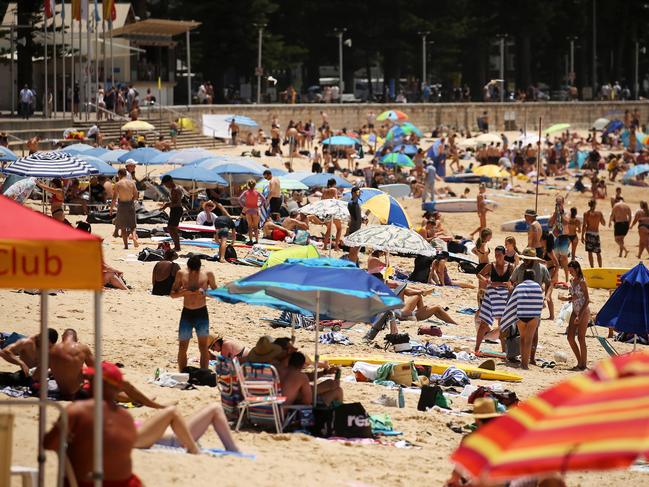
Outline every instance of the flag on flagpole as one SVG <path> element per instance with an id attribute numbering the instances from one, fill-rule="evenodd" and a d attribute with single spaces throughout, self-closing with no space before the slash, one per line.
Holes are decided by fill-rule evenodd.
<path id="1" fill-rule="evenodd" d="M 102 6 L 103 8 L 103 20 L 109 20 L 114 21 L 116 18 L 116 9 L 114 0 L 103 0 Z"/>
<path id="2" fill-rule="evenodd" d="M 71 5 L 72 19 L 75 20 L 80 21 L 81 19 L 81 6 L 82 0 L 73 0 L 71 1 Z"/>
<path id="3" fill-rule="evenodd" d="M 49 18 L 53 17 L 55 14 L 55 0 L 45 0 L 44 3 L 44 9 L 46 17 Z"/>

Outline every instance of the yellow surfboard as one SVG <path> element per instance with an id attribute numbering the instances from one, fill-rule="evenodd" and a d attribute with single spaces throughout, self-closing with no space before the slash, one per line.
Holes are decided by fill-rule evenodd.
<path id="1" fill-rule="evenodd" d="M 631 268 L 583 268 L 582 270 L 588 287 L 599 289 L 616 289 L 620 284 L 620 276 L 629 271 Z"/>
<path id="2" fill-rule="evenodd" d="M 516 374 L 498 371 L 494 371 L 480 368 L 460 363 L 442 363 L 416 357 L 412 357 L 412 360 L 397 359 L 387 358 L 383 356 L 363 356 L 357 357 L 329 355 L 320 356 L 320 360 L 327 361 L 330 365 L 351 366 L 357 362 L 364 362 L 377 365 L 381 365 L 385 363 L 408 363 L 412 361 L 415 365 L 426 366 L 431 367 L 431 372 L 435 374 L 443 374 L 449 367 L 454 366 L 463 371 L 472 379 L 495 380 L 513 382 L 521 382 L 523 378 Z"/>

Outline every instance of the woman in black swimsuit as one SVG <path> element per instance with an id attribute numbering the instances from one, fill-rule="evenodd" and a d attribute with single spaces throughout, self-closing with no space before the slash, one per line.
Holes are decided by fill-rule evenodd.
<path id="1" fill-rule="evenodd" d="M 164 254 L 164 260 L 157 263 L 154 267 L 152 275 L 152 294 L 159 296 L 169 296 L 177 273 L 181 266 L 173 262 L 179 257 L 173 249 L 167 249 Z"/>
<path id="2" fill-rule="evenodd" d="M 545 249 L 544 253 L 542 257 L 550 274 L 550 278 L 551 278 L 549 286 L 553 288 L 558 281 L 558 275 L 559 263 L 554 250 L 554 236 L 546 230 L 543 230 L 542 235 L 540 240 L 542 245 Z M 547 304 L 549 312 L 549 319 L 554 321 L 554 307 L 552 299 L 552 289 L 547 293 Z"/>

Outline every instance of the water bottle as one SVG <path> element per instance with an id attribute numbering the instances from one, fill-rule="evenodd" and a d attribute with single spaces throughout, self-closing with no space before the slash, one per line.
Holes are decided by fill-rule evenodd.
<path id="1" fill-rule="evenodd" d="M 404 408 L 405 406 L 405 400 L 402 386 L 399 386 L 398 395 L 398 407 L 400 408 Z"/>

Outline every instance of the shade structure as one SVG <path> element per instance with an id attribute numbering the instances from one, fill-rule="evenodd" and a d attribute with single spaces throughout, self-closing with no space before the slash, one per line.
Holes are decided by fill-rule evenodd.
<path id="1" fill-rule="evenodd" d="M 609 122 L 605 127 L 603 131 L 603 135 L 611 133 L 624 128 L 624 122 L 618 119 L 614 119 Z"/>
<path id="2" fill-rule="evenodd" d="M 420 235 L 416 232 L 407 228 L 391 225 L 369 225 L 349 235 L 343 239 L 344 244 L 351 247 L 360 247 L 364 246 L 394 254 L 399 254 L 420 255 L 432 257 L 436 254 L 435 249 Z"/>
<path id="3" fill-rule="evenodd" d="M 254 128 L 258 127 L 259 125 L 255 120 L 249 117 L 241 115 L 231 115 L 225 118 L 226 122 L 230 123 L 233 121 L 238 125 Z"/>
<path id="4" fill-rule="evenodd" d="M 631 180 L 640 175 L 649 173 L 649 164 L 641 164 L 632 167 L 625 173 L 623 177 L 623 181 L 627 182 Z"/>
<path id="5" fill-rule="evenodd" d="M 546 134 L 552 134 L 554 133 L 563 131 L 567 129 L 571 126 L 569 123 L 559 123 L 551 126 L 547 128 L 544 132 Z"/>
<path id="6" fill-rule="evenodd" d="M 102 175 L 113 177 L 117 174 L 118 170 L 106 162 L 97 157 L 87 155 L 87 153 L 79 153 L 77 158 L 83 161 L 91 166 L 97 170 L 97 174 Z"/>
<path id="7" fill-rule="evenodd" d="M 300 191 L 307 190 L 308 186 L 301 182 L 293 179 L 288 175 L 286 176 L 279 176 L 280 186 L 282 191 L 289 191 L 296 190 Z M 262 189 L 269 185 L 269 181 L 265 179 L 261 179 L 257 184 L 256 189 Z"/>
<path id="8" fill-rule="evenodd" d="M 640 263 L 620 277 L 620 284 L 597 314 L 595 324 L 599 326 L 609 327 L 621 332 L 640 334 L 649 334 L 649 272 L 644 264 Z"/>
<path id="9" fill-rule="evenodd" d="M 199 165 L 208 169 L 213 169 L 218 173 L 224 175 L 240 175 L 261 177 L 266 169 L 265 167 L 255 161 L 244 158 L 216 156 L 218 157 L 211 157 L 197 161 Z"/>
<path id="10" fill-rule="evenodd" d="M 384 121 L 389 120 L 395 122 L 400 122 L 408 120 L 408 116 L 403 112 L 398 110 L 389 110 L 383 112 L 376 117 L 376 121 Z"/>
<path id="11" fill-rule="evenodd" d="M 121 149 L 115 149 L 113 150 L 109 150 L 98 156 L 97 157 L 105 162 L 112 163 L 118 163 L 121 156 L 128 153 L 129 151 Z"/>
<path id="12" fill-rule="evenodd" d="M 300 213 L 308 215 L 314 215 L 322 220 L 349 220 L 350 216 L 347 206 L 347 203 L 341 200 L 335 199 L 325 199 L 306 205 L 298 210 Z"/>
<path id="13" fill-rule="evenodd" d="M 490 178 L 505 178 L 510 177 L 510 173 L 500 167 L 496 165 L 490 164 L 486 164 L 473 169 L 473 173 L 478 175 L 483 176 Z"/>
<path id="14" fill-rule="evenodd" d="M 289 259 L 302 259 L 319 258 L 320 255 L 316 247 L 312 245 L 308 245 L 304 246 L 294 246 L 272 252 L 262 267 L 264 269 L 283 263 Z"/>
<path id="15" fill-rule="evenodd" d="M 401 167 L 414 167 L 415 165 L 411 158 L 404 153 L 398 152 L 393 152 L 388 154 L 381 159 L 381 163 L 387 165 L 395 165 Z"/>
<path id="16" fill-rule="evenodd" d="M 155 130 L 155 126 L 145 121 L 141 120 L 135 120 L 125 123 L 121 128 L 121 130 L 144 131 L 151 131 Z"/>
<path id="17" fill-rule="evenodd" d="M 48 289 L 87 289 L 95 291 L 95 359 L 101 362 L 101 344 L 100 297 L 103 284 L 101 239 L 76 229 L 27 208 L 0 195 L 0 283 L 0 288 L 24 288 L 41 290 L 41 317 L 40 330 L 41 336 L 47 336 L 47 317 Z M 98 380 L 93 391 L 96 405 L 94 412 L 94 474 L 100 478 L 103 470 L 102 460 L 103 436 L 102 418 L 103 398 L 102 383 Z M 39 483 L 44 480 L 45 464 L 45 453 L 43 441 L 46 425 L 47 387 L 41 387 L 39 403 Z M 49 356 L 48 347 L 41 347 L 40 354 L 41 375 L 38 379 L 41 384 L 47 384 Z M 63 438 L 59 450 L 59 471 L 62 479 L 65 457 L 64 453 L 65 443 Z"/>
<path id="18" fill-rule="evenodd" d="M 326 187 L 330 179 L 334 179 L 338 188 L 351 188 L 353 185 L 348 181 L 339 175 L 326 173 L 313 173 L 303 174 L 291 173 L 292 177 L 299 180 L 310 188 L 317 187 Z"/>
<path id="19" fill-rule="evenodd" d="M 228 183 L 223 177 L 213 170 L 207 169 L 199 165 L 186 165 L 172 170 L 162 175 L 163 176 L 169 175 L 175 180 L 182 181 L 186 181 L 216 185 L 227 185 Z"/>
<path id="20" fill-rule="evenodd" d="M 8 166 L 2 171 L 8 174 L 12 174 L 29 177 L 46 178 L 70 178 L 81 177 L 98 174 L 98 171 L 91 165 L 79 159 L 64 152 L 56 151 L 48 151 L 44 152 L 37 152 L 28 156 L 19 158 Z"/>
<path id="21" fill-rule="evenodd" d="M 72 154 L 90 151 L 90 150 L 94 149 L 94 147 L 90 145 L 83 143 L 74 143 L 76 144 L 71 144 L 59 150 L 62 152 L 66 152 L 70 154 Z"/>
<path id="22" fill-rule="evenodd" d="M 0 146 L 0 162 L 10 162 L 14 161 L 18 159 L 18 156 L 12 151 L 8 148 L 3 146 Z"/>
<path id="23" fill-rule="evenodd" d="M 471 477 L 487 483 L 498 482 L 524 476 L 539 476 L 546 473 L 579 470 L 600 470 L 627 467 L 640 456 L 649 454 L 649 353 L 642 352 L 613 357 L 600 362 L 589 372 L 573 376 L 567 380 L 549 388 L 509 411 L 506 415 L 493 420 L 465 439 L 451 457 L 461 470 Z"/>
<path id="24" fill-rule="evenodd" d="M 130 159 L 134 160 L 139 164 L 145 165 L 156 164 L 161 164 L 153 162 L 155 158 L 161 154 L 162 152 L 157 149 L 150 147 L 140 147 L 127 152 L 119 157 L 117 162 L 124 163 Z"/>
<path id="25" fill-rule="evenodd" d="M 378 218 L 382 224 L 387 224 L 410 229 L 412 226 L 406 211 L 396 199 L 386 193 L 378 194 L 368 199 L 361 204 L 362 209 L 368 211 Z"/>
<path id="26" fill-rule="evenodd" d="M 606 127 L 610 122 L 610 120 L 606 118 L 599 118 L 593 123 L 592 128 L 596 130 L 604 130 Z"/>
<path id="27" fill-rule="evenodd" d="M 323 140 L 321 145 L 338 146 L 354 146 L 360 143 L 360 141 L 348 136 L 340 136 L 333 136 Z"/>
<path id="28" fill-rule="evenodd" d="M 400 139 L 412 134 L 416 135 L 418 137 L 424 136 L 420 129 L 413 124 L 409 122 L 405 122 L 400 125 L 396 125 L 390 128 L 386 136 L 386 140 L 391 141 L 398 139 Z"/>

